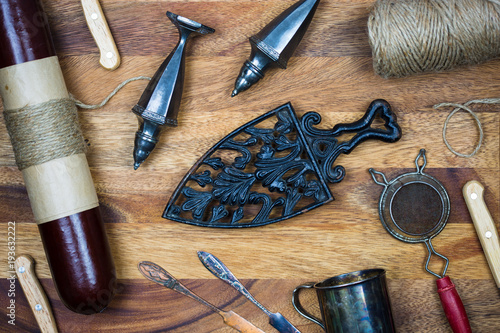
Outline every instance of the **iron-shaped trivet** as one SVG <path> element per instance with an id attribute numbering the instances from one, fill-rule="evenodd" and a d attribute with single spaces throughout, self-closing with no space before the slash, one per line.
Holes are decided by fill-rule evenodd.
<path id="1" fill-rule="evenodd" d="M 349 124 L 338 124 L 331 130 L 318 129 L 313 126 L 321 123 L 321 116 L 315 112 L 306 113 L 299 121 L 290 103 L 281 106 L 259 117 L 237 129 L 213 146 L 201 159 L 197 161 L 178 186 L 163 213 L 164 218 L 193 225 L 213 227 L 232 228 L 260 226 L 280 221 L 308 211 L 334 199 L 326 182 L 337 183 L 344 178 L 345 170 L 341 165 L 333 166 L 336 159 L 341 153 L 349 154 L 358 144 L 368 139 L 376 139 L 386 142 L 396 142 L 401 136 L 401 130 L 389 104 L 383 100 L 375 100 L 370 105 L 364 116 L 357 121 Z M 378 114 L 385 123 L 383 129 L 370 127 Z M 347 133 L 356 133 L 349 141 L 338 142 L 337 137 Z"/>

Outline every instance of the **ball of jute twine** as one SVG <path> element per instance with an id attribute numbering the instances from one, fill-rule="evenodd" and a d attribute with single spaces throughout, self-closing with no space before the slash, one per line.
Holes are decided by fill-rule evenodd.
<path id="1" fill-rule="evenodd" d="M 101 102 L 95 105 L 88 105 L 78 100 L 72 95 L 66 99 L 57 99 L 38 104 L 15 109 L 4 110 L 4 118 L 13 148 L 17 167 L 21 170 L 56 159 L 85 152 L 87 147 L 79 125 L 77 107 L 88 109 L 96 109 L 102 107 L 126 85 L 131 82 L 139 80 L 151 80 L 149 77 L 140 76 L 125 80 L 121 83 Z"/>
<path id="2" fill-rule="evenodd" d="M 372 51 L 374 69 L 377 74 L 385 78 L 394 77 L 401 77 L 422 72 L 447 70 L 464 65 L 478 64 L 500 56 L 500 0 L 378 0 L 373 6 L 368 21 L 369 39 Z"/>

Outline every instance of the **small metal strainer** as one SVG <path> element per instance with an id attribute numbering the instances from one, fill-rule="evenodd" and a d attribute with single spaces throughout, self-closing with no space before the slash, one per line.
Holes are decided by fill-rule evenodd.
<path id="1" fill-rule="evenodd" d="M 446 225 L 450 212 L 450 201 L 446 189 L 438 180 L 423 172 L 427 162 L 424 149 L 421 149 L 415 161 L 417 172 L 403 174 L 388 182 L 384 174 L 373 169 L 368 169 L 375 182 L 385 188 L 381 195 L 379 203 L 379 215 L 384 228 L 393 236 L 402 241 L 412 243 L 424 242 L 427 248 L 428 254 L 425 266 L 426 271 L 439 278 L 436 282 L 443 309 L 454 332 L 471 332 L 471 330 L 465 309 L 459 295 L 449 277 L 445 276 L 449 262 L 448 258 L 436 252 L 431 243 L 431 239 L 439 234 Z M 429 269 L 429 264 L 433 254 L 445 260 L 445 264 L 441 275 Z M 419 165 L 420 158 L 424 162 Z M 381 177 L 382 181 L 378 180 L 377 176 Z"/>
<path id="2" fill-rule="evenodd" d="M 385 187 L 379 202 L 379 215 L 384 228 L 393 236 L 402 241 L 412 243 L 424 242 L 427 247 L 428 253 L 425 270 L 439 278 L 444 277 L 449 263 L 448 258 L 435 251 L 430 240 L 439 234 L 445 226 L 450 212 L 450 201 L 447 192 L 442 184 L 435 178 L 423 172 L 427 162 L 424 149 L 421 149 L 415 161 L 417 172 L 403 174 L 388 182 L 384 174 L 373 169 L 368 169 L 376 183 Z M 428 269 L 432 254 L 445 260 L 445 265 L 442 273 L 438 274 Z M 376 175 L 382 176 L 383 181 L 378 181 Z M 419 165 L 419 159 L 423 159 L 423 165 Z"/>

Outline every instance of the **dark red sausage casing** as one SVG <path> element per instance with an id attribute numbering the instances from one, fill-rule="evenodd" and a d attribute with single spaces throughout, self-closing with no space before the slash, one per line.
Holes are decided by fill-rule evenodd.
<path id="1" fill-rule="evenodd" d="M 55 286 L 62 301 L 69 309 L 78 313 L 89 314 L 101 312 L 110 302 L 116 290 L 116 273 L 95 190 L 85 155 L 81 153 L 59 158 L 23 169 L 22 171 L 34 216 L 37 222 Z M 55 51 L 46 18 L 39 0 L 0 0 L 0 90 L 5 110 L 13 110 L 54 100 L 65 99 L 69 97 Z"/>

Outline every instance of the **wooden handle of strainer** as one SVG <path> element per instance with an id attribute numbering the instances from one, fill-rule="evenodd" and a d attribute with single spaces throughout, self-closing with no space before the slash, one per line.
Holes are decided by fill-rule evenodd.
<path id="1" fill-rule="evenodd" d="M 496 226 L 491 216 L 485 203 L 483 195 L 484 191 L 484 187 L 477 181 L 469 181 L 463 188 L 463 194 L 476 230 L 478 236 L 494 279 L 498 288 L 500 288 L 500 246 L 499 237 Z"/>

